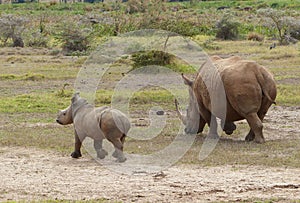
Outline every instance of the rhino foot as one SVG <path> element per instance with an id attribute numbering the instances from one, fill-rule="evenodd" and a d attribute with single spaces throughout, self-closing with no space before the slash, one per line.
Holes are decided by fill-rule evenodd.
<path id="1" fill-rule="evenodd" d="M 122 156 L 117 158 L 117 162 L 120 162 L 121 163 L 126 161 L 128 159 L 126 157 Z"/>
<path id="2" fill-rule="evenodd" d="M 191 129 L 185 128 L 185 130 L 184 130 L 186 134 L 191 134 L 191 135 L 199 133 L 198 132 L 198 130 Z"/>
<path id="3" fill-rule="evenodd" d="M 101 159 L 104 159 L 107 154 L 108 156 L 108 152 L 106 150 L 102 149 L 101 150 L 97 152 L 97 157 Z"/>
<path id="4" fill-rule="evenodd" d="M 75 149 L 75 151 L 71 153 L 71 157 L 74 158 L 78 158 L 82 156 L 81 152 L 80 151 L 76 151 Z"/>
<path id="5" fill-rule="evenodd" d="M 126 161 L 127 159 L 124 155 L 122 151 L 115 150 L 112 155 L 113 157 L 117 158 L 117 162 L 120 162 L 121 163 Z"/>
<path id="6" fill-rule="evenodd" d="M 219 135 L 215 133 L 210 133 L 212 134 L 208 134 L 208 138 L 213 139 L 219 139 Z"/>
<path id="7" fill-rule="evenodd" d="M 255 136 L 253 132 L 251 131 L 250 131 L 245 138 L 246 139 L 244 140 L 249 142 L 254 140 Z"/>
<path id="8" fill-rule="evenodd" d="M 119 156 L 117 150 L 115 150 L 112 155 L 113 157 L 118 158 Z"/>
<path id="9" fill-rule="evenodd" d="M 265 143 L 265 139 L 264 138 L 259 136 L 255 136 L 254 142 L 255 141 L 257 143 L 262 144 L 260 143 Z"/>

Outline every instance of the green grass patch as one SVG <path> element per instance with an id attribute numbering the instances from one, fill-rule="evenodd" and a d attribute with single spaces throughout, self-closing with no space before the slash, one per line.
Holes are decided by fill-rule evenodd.
<path id="1" fill-rule="evenodd" d="M 139 105 L 143 105 L 148 104 L 146 105 L 157 104 L 169 104 L 171 100 L 172 105 L 174 105 L 173 100 L 174 102 L 174 95 L 170 92 L 167 90 L 157 87 L 148 87 L 150 88 L 145 88 L 135 92 L 133 91 L 128 90 L 126 91 L 122 91 L 122 93 L 118 92 L 114 93 L 114 90 L 98 90 L 96 94 L 96 99 L 95 103 L 99 105 L 104 104 L 110 104 L 112 98 L 117 102 L 122 100 L 126 100 L 129 99 L 130 104 Z"/>
<path id="2" fill-rule="evenodd" d="M 70 105 L 70 98 L 66 97 L 61 97 L 57 96 L 57 93 L 48 93 L 36 92 L 34 93 L 29 94 L 25 94 L 9 97 L 2 97 L 0 100 L 0 112 L 3 113 L 54 113 L 58 111 L 58 109 L 62 109 Z"/>
<path id="3" fill-rule="evenodd" d="M 70 101 L 73 94 L 73 90 L 68 90 L 60 89 L 62 90 L 53 91 L 45 93 L 38 91 L 32 93 L 6 97 L 2 97 L 0 100 L 0 113 L 56 113 L 59 109 L 63 109 L 70 105 Z M 138 106 L 139 105 L 150 105 L 157 104 L 155 105 L 165 104 L 173 106 L 174 97 L 169 91 L 159 88 L 153 88 L 142 90 L 135 92 L 131 95 L 132 91 L 124 92 L 118 97 L 114 97 L 115 101 L 129 99 L 130 104 Z M 96 94 L 95 101 L 95 106 L 110 105 L 111 103 L 111 99 L 114 94 L 113 90 L 98 90 Z M 84 95 L 81 96 L 84 98 Z"/>
<path id="4" fill-rule="evenodd" d="M 162 89 L 158 88 L 160 89 L 150 90 L 143 90 L 135 93 L 131 99 L 131 102 L 134 104 L 149 104 L 153 103 L 160 104 L 175 100 L 174 99 L 174 98 L 175 97 L 166 90 Z M 173 102 L 172 103 L 173 105 Z"/>
<path id="5" fill-rule="evenodd" d="M 277 85 L 278 90 L 277 91 L 277 96 L 276 101 L 278 105 L 297 106 L 299 106 L 300 104 L 300 85 L 294 85 L 281 84 Z"/>
<path id="6" fill-rule="evenodd" d="M 23 75 L 7 74 L 1 74 L 0 76 L 0 80 L 25 80 L 36 81 L 46 79 L 46 76 L 41 74 L 31 73 L 27 73 Z"/>

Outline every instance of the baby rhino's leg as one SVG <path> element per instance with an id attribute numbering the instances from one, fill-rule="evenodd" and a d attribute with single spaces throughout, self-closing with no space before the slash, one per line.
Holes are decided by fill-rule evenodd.
<path id="1" fill-rule="evenodd" d="M 111 155 L 116 158 L 118 162 L 122 162 L 126 161 L 126 158 L 123 153 L 123 148 L 124 140 L 125 136 L 122 136 L 120 140 L 120 138 L 116 138 L 110 139 L 108 140 L 114 145 L 115 149 L 114 153 Z"/>
<path id="2" fill-rule="evenodd" d="M 101 140 L 94 140 L 94 147 L 97 153 L 97 157 L 101 159 L 104 159 L 106 155 L 108 155 L 107 151 L 102 148 L 103 139 L 99 139 Z"/>
<path id="3" fill-rule="evenodd" d="M 82 143 L 76 131 L 75 132 L 75 148 L 71 155 L 72 158 L 78 158 L 82 156 L 81 151 L 81 149 L 80 151 Z"/>

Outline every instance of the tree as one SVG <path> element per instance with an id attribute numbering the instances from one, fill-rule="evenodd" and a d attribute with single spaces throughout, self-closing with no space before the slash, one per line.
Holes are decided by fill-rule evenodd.
<path id="1" fill-rule="evenodd" d="M 269 8 L 265 9 L 262 9 L 258 10 L 258 15 L 260 15 L 261 16 L 265 26 L 275 30 L 277 32 L 277 36 L 280 44 L 288 44 L 290 39 L 289 37 L 291 33 L 292 28 L 295 26 L 295 22 L 298 22 L 292 17 L 288 16 L 287 17 L 285 12 L 279 10 L 271 9 L 273 8 Z"/>

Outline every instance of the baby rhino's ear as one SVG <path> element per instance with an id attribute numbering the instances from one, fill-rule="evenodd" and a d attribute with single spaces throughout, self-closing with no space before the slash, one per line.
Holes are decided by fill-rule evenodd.
<path id="1" fill-rule="evenodd" d="M 72 103 L 76 102 L 80 97 L 79 94 L 81 93 L 77 92 L 73 95 L 73 96 L 71 100 Z"/>

